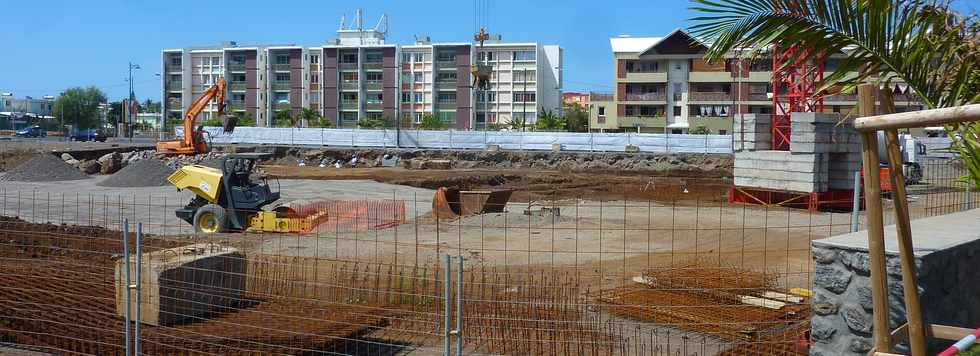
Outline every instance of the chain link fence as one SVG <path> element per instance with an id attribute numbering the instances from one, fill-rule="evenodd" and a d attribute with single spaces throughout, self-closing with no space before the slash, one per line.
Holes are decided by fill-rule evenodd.
<path id="1" fill-rule="evenodd" d="M 649 187 L 675 193 L 654 200 L 623 193 L 621 197 L 577 196 L 537 189 L 516 193 L 500 212 L 445 218 L 433 213 L 432 198 L 394 191 L 391 200 L 404 202 L 404 221 L 376 225 L 369 214 L 348 213 L 348 223 L 325 224 L 310 234 L 235 233 L 199 235 L 172 213 L 189 199 L 147 195 L 46 194 L 43 190 L 0 190 L 0 346 L 50 353 L 106 355 L 289 354 L 423 355 L 440 354 L 802 355 L 807 353 L 813 262 L 810 255 L 810 241 L 850 231 L 851 211 L 813 213 L 787 208 L 729 204 L 722 194 L 728 186 L 694 189 L 696 178 L 684 178 L 692 185 Z M 972 193 L 958 182 L 955 160 L 924 166 L 925 184 L 918 186 L 913 211 L 916 218 L 970 209 Z"/>

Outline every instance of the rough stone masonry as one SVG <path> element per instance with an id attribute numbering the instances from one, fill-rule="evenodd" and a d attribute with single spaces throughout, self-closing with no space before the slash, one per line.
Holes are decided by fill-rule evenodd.
<path id="1" fill-rule="evenodd" d="M 865 355 L 873 346 L 873 301 L 871 288 L 867 230 L 812 242 L 812 257 L 816 263 L 813 284 L 814 293 L 811 335 L 814 342 L 810 355 Z M 912 231 L 919 281 L 919 291 L 925 322 L 972 328 L 978 327 L 980 322 L 980 274 L 976 271 L 980 263 L 980 209 L 912 221 Z M 906 322 L 900 263 L 895 229 L 893 225 L 885 227 L 886 256 L 890 325 L 893 329 Z"/>

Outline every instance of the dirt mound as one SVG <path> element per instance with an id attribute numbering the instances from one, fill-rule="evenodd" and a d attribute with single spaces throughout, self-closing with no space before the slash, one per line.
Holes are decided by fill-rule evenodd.
<path id="1" fill-rule="evenodd" d="M 174 169 L 169 167 L 161 161 L 156 159 L 143 159 L 131 163 L 108 178 L 96 184 L 100 186 L 111 187 L 140 187 L 165 186 L 169 184 L 166 178 L 173 173 Z"/>
<path id="2" fill-rule="evenodd" d="M 85 174 L 51 154 L 41 154 L 10 170 L 1 177 L 0 181 L 44 182 L 65 181 L 78 180 L 88 178 Z"/>

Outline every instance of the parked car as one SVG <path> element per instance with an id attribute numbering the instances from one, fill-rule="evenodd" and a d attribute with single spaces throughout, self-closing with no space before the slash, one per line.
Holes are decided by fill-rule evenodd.
<path id="1" fill-rule="evenodd" d="M 35 138 L 40 137 L 46 137 L 46 131 L 38 125 L 33 125 L 35 126 L 28 127 L 18 131 L 15 134 L 16 137 L 23 137 L 27 138 L 31 137 Z"/>
<path id="2" fill-rule="evenodd" d="M 76 132 L 69 137 L 69 140 L 74 141 L 83 141 L 81 142 L 90 141 L 106 142 L 107 137 L 102 131 L 95 129 L 89 129 Z"/>

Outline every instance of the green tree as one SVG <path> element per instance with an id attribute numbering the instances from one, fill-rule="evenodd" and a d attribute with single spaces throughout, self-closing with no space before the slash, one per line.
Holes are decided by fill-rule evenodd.
<path id="1" fill-rule="evenodd" d="M 363 117 L 365 118 L 360 118 L 357 122 L 358 127 L 364 129 L 379 129 L 389 127 L 390 125 L 389 121 L 383 118 Z"/>
<path id="2" fill-rule="evenodd" d="M 175 127 L 184 125 L 183 124 L 183 120 L 182 116 L 178 113 L 171 113 L 168 117 L 166 121 L 166 125 L 168 130 L 172 130 Z"/>
<path id="3" fill-rule="evenodd" d="M 83 129 L 96 128 L 100 126 L 99 121 L 99 104 L 107 101 L 106 95 L 99 89 L 93 86 L 85 88 L 79 87 L 69 88 L 55 100 L 53 110 L 55 114 L 61 116 L 60 118 L 63 125 L 73 125 L 76 130 Z"/>
<path id="4" fill-rule="evenodd" d="M 711 133 L 710 129 L 703 125 L 699 125 L 692 129 L 689 130 L 689 134 L 698 135 L 710 135 Z"/>
<path id="5" fill-rule="evenodd" d="M 291 113 L 289 110 L 284 109 L 280 110 L 275 110 L 274 115 L 273 122 L 275 127 L 292 127 L 296 126 L 297 120 Z"/>
<path id="6" fill-rule="evenodd" d="M 428 113 L 423 115 L 421 121 L 416 127 L 423 130 L 443 130 L 447 128 L 447 125 L 440 119 L 434 115 Z"/>
<path id="7" fill-rule="evenodd" d="M 319 111 L 309 108 L 303 108 L 300 114 L 300 118 L 305 121 L 309 127 L 332 127 L 332 122 L 328 119 L 322 116 Z"/>
<path id="8" fill-rule="evenodd" d="M 710 60 L 719 60 L 736 49 L 747 49 L 746 56 L 753 56 L 778 43 L 803 44 L 818 51 L 801 51 L 793 60 L 812 60 L 818 55 L 843 54 L 838 67 L 825 78 L 820 91 L 836 85 L 849 89 L 861 83 L 887 84 L 898 79 L 909 86 L 928 108 L 950 107 L 980 102 L 980 24 L 975 16 L 964 17 L 951 10 L 947 2 L 911 0 L 871 1 L 837 0 L 783 0 L 761 1 L 725 0 L 693 0 L 698 4 L 692 8 L 704 15 L 692 19 L 695 23 L 691 28 L 692 34 L 712 44 L 706 56 Z M 970 168 L 969 175 L 975 185 L 980 186 L 980 122 L 947 129 L 960 131 L 953 143 Z"/>
<path id="9" fill-rule="evenodd" d="M 548 131 L 557 131 L 564 130 L 566 126 L 565 119 L 557 115 L 551 110 L 546 110 L 542 109 L 538 116 L 535 126 L 537 130 Z"/>
<path id="10" fill-rule="evenodd" d="M 567 129 L 572 132 L 588 132 L 589 128 L 589 113 L 587 109 L 575 102 L 572 106 L 566 108 L 565 113 L 565 120 L 567 125 Z"/>
<path id="11" fill-rule="evenodd" d="M 162 109 L 161 101 L 154 101 L 150 99 L 146 99 L 141 105 L 141 112 L 154 113 L 160 113 Z"/>
<path id="12" fill-rule="evenodd" d="M 253 114 L 249 112 L 245 111 L 235 112 L 238 117 L 238 121 L 237 126 L 252 127 L 256 126 L 256 121 Z"/>

